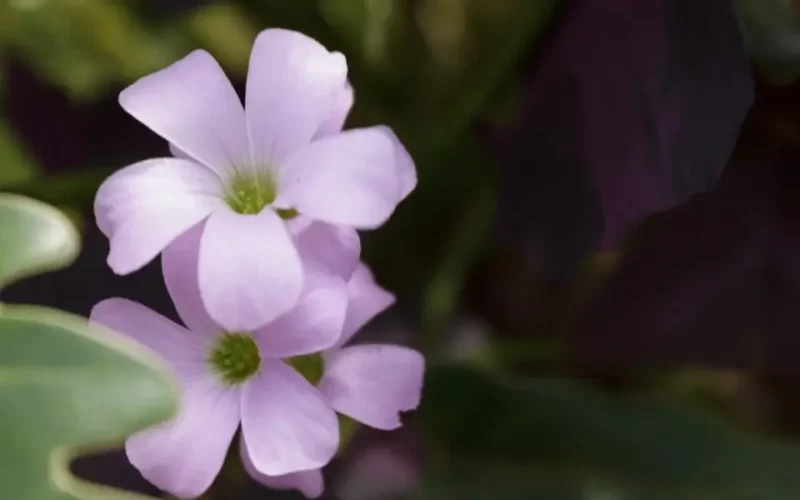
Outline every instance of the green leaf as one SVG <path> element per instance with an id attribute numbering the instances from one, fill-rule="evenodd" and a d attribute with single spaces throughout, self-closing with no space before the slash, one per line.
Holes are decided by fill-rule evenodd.
<path id="1" fill-rule="evenodd" d="M 30 306 L 6 306 L 0 316 L 0 454 L 0 482 L 4 498 L 19 500 L 131 500 L 145 497 L 83 482 L 69 474 L 68 463 L 79 451 L 102 450 L 118 444 L 128 435 L 171 417 L 176 409 L 176 394 L 167 372 L 152 354 L 131 341 L 108 331 L 89 326 L 85 319 L 49 309 Z"/>
<path id="2" fill-rule="evenodd" d="M 788 84 L 796 81 L 800 74 L 800 18 L 797 2 L 783 0 L 734 0 L 734 8 L 749 51 L 767 77 L 775 83 Z"/>
<path id="3" fill-rule="evenodd" d="M 439 471 L 425 478 L 413 500 L 592 500 L 600 500 L 601 497 L 587 494 L 590 490 L 583 488 L 580 483 L 555 480 L 551 477 L 545 477 L 536 474 L 536 471 L 500 471 L 477 467 L 452 466 L 443 471 Z"/>
<path id="4" fill-rule="evenodd" d="M 21 144 L 17 139 L 8 124 L 0 120 L 0 186 L 4 187 L 10 185 L 32 180 L 38 171 L 37 166 L 28 155 Z"/>
<path id="5" fill-rule="evenodd" d="M 7 194 L 0 194 L 0 288 L 12 282 L 31 275 L 61 268 L 70 264 L 78 255 L 80 243 L 77 231 L 68 218 L 58 210 L 48 205 L 25 197 Z"/>
<path id="6" fill-rule="evenodd" d="M 38 167 L 29 156 L 21 142 L 7 122 L 0 117 L 0 189 L 7 185 L 32 180 L 38 172 Z M 4 54 L 0 49 L 0 71 L 7 74 Z M 5 83 L 4 78 L 0 76 L 0 98 L 4 97 L 4 89 Z M 0 38 L 2 37 L 4 21 L 0 21 Z M 4 15 L 2 7 L 0 7 L 0 18 Z"/>
<path id="7" fill-rule="evenodd" d="M 656 489 L 673 493 L 673 498 L 689 498 L 696 494 L 704 498 L 791 499 L 800 496 L 800 447 L 771 441 L 739 431 L 714 416 L 696 410 L 663 403 L 608 395 L 573 381 L 550 379 L 513 379 L 490 375 L 476 369 L 454 366 L 440 366 L 429 369 L 421 413 L 427 431 L 450 456 L 480 464 L 504 464 L 508 467 L 537 466 L 582 478 L 592 478 L 638 491 Z"/>

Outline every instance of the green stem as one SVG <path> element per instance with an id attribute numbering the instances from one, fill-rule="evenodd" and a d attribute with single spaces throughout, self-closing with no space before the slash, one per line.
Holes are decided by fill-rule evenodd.
<path id="1" fill-rule="evenodd" d="M 451 113 L 438 123 L 432 134 L 427 134 L 427 140 L 435 151 L 446 150 L 457 141 L 482 114 L 499 92 L 516 73 L 516 71 L 533 46 L 540 40 L 562 4 L 562 0 L 537 0 L 526 7 L 520 8 L 520 15 L 527 17 L 523 23 L 527 28 L 518 30 L 509 37 L 504 47 L 496 51 L 496 55 L 488 59 L 487 66 L 459 100 L 460 105 L 454 107 Z"/>
<path id="2" fill-rule="evenodd" d="M 441 333 L 455 308 L 461 295 L 469 270 L 480 255 L 488 238 L 494 213 L 494 191 L 489 184 L 481 184 L 461 222 L 457 227 L 445 250 L 440 263 L 425 292 L 422 315 L 423 341 L 423 349 L 426 356 L 436 357 L 441 349 L 440 341 Z"/>

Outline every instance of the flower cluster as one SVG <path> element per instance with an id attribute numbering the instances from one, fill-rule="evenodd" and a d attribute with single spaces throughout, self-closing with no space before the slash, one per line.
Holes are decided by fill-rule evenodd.
<path id="1" fill-rule="evenodd" d="M 168 141 L 173 157 L 146 160 L 126 167 L 107 179 L 96 194 L 95 211 L 97 224 L 110 241 L 109 265 L 118 275 L 134 272 L 161 254 L 164 281 L 185 328 L 136 303 L 113 297 L 94 307 L 90 319 L 127 335 L 155 351 L 169 364 L 182 389 L 182 408 L 174 420 L 130 437 L 125 445 L 129 459 L 151 483 L 183 499 L 201 495 L 217 477 L 236 431 L 241 427 L 241 453 L 245 468 L 258 481 L 276 488 L 296 488 L 312 499 L 323 492 L 321 468 L 333 458 L 340 445 L 340 414 L 375 428 L 389 430 L 400 427 L 400 413 L 416 408 L 420 399 L 424 361 L 418 351 L 389 345 L 345 345 L 363 325 L 394 302 L 394 296 L 377 285 L 369 269 L 360 260 L 359 230 L 379 228 L 417 184 L 414 162 L 391 130 L 384 126 L 341 131 L 354 99 L 344 56 L 297 32 L 271 28 L 258 35 L 251 55 L 244 108 L 218 63 L 205 51 L 196 51 L 163 70 L 144 77 L 123 91 L 119 101 L 125 110 Z"/>

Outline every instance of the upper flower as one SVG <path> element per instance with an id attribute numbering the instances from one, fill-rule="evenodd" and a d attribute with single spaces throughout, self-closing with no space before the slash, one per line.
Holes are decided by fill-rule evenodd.
<path id="1" fill-rule="evenodd" d="M 244 107 L 217 62 L 206 51 L 195 51 L 167 68 L 138 80 L 119 95 L 123 109 L 167 140 L 175 157 L 151 159 L 128 166 L 108 178 L 97 193 L 94 210 L 99 228 L 110 238 L 109 266 L 120 275 L 130 273 L 145 265 L 180 235 L 196 224 L 203 224 L 198 277 L 202 300 L 212 318 L 229 330 L 251 330 L 273 320 L 293 306 L 302 292 L 303 268 L 286 223 L 301 214 L 310 219 L 343 226 L 351 231 L 379 227 L 417 184 L 413 161 L 391 130 L 383 126 L 341 131 L 353 102 L 353 91 L 347 80 L 347 67 L 344 55 L 330 51 L 302 33 L 272 28 L 258 35 L 251 54 Z"/>

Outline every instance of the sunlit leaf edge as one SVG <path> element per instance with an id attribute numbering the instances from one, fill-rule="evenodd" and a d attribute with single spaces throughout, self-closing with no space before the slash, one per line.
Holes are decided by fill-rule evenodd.
<path id="1" fill-rule="evenodd" d="M 0 288 L 18 280 L 38 274 L 63 268 L 71 264 L 78 256 L 80 249 L 80 236 L 75 226 L 66 215 L 51 205 L 23 196 L 6 193 L 0 193 L 0 205 L 27 212 L 35 217 L 43 219 L 49 219 L 55 229 L 61 231 L 61 241 L 55 244 L 46 259 L 42 260 L 32 267 L 22 267 L 0 277 Z"/>

